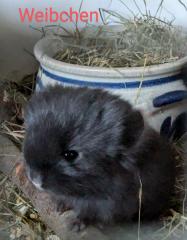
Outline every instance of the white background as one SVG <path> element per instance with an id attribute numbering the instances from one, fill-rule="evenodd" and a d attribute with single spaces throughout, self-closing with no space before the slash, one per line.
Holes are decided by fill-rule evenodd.
<path id="1" fill-rule="evenodd" d="M 78 10 L 81 0 L 0 0 L 0 77 L 3 78 L 20 77 L 20 75 L 28 74 L 36 69 L 36 63 L 32 57 L 23 50 L 26 49 L 32 52 L 33 47 L 35 43 L 40 37 L 38 33 L 30 29 L 29 23 L 21 23 L 19 18 L 18 7 L 24 8 L 26 7 L 30 8 L 34 8 L 39 10 L 43 10 L 47 7 L 52 7 L 58 11 L 63 10 L 67 10 L 71 7 L 76 10 Z M 179 4 L 177 0 L 164 0 L 164 8 L 161 16 L 171 20 L 174 14 L 176 18 L 175 23 L 187 27 L 187 11 Z M 102 8 L 116 10 L 122 13 L 127 16 L 131 16 L 129 11 L 120 3 L 120 0 L 84 0 L 82 10 L 91 11 L 98 10 L 98 8 Z M 148 7 L 153 14 L 156 10 L 161 0 L 147 0 Z M 133 3 L 133 0 L 123 0 L 135 13 L 139 12 Z M 142 10 L 145 10 L 143 0 L 135 0 Z M 187 5 L 187 0 L 182 1 Z M 34 22 L 32 25 L 37 26 Z M 65 26 L 68 27 L 67 23 Z"/>

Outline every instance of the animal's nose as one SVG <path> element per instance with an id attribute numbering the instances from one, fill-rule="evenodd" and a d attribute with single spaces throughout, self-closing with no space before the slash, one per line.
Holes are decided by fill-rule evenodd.
<path id="1" fill-rule="evenodd" d="M 36 188 L 40 190 L 43 190 L 42 185 L 42 177 L 38 174 L 30 170 L 28 170 L 27 173 L 27 175 L 29 179 Z"/>
<path id="2" fill-rule="evenodd" d="M 32 179 L 33 186 L 34 185 L 37 189 L 42 190 L 43 190 L 42 185 L 42 181 L 40 176 L 38 176 Z"/>

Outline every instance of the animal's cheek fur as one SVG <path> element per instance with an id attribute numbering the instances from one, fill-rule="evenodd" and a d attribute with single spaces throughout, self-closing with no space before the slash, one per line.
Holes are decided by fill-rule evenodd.
<path id="1" fill-rule="evenodd" d="M 50 177 L 46 177 L 43 182 L 43 187 L 45 190 L 54 194 L 60 195 L 62 192 L 63 187 L 63 183 L 62 181 L 58 181 L 58 178 Z"/>
<path id="2" fill-rule="evenodd" d="M 60 161 L 57 166 L 55 170 L 56 171 L 56 175 L 62 175 L 73 176 L 77 176 L 79 174 L 75 166 L 71 165 L 71 164 L 64 161 Z"/>

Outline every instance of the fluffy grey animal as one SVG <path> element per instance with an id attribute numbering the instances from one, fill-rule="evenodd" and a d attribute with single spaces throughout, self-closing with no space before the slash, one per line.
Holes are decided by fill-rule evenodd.
<path id="1" fill-rule="evenodd" d="M 174 188 L 175 176 L 175 165 L 171 147 L 163 138 L 146 124 L 140 112 L 132 108 L 129 103 L 104 91 L 84 88 L 67 88 L 56 86 L 49 87 L 42 92 L 34 94 L 27 107 L 25 115 L 26 135 L 24 143 L 24 154 L 29 178 L 35 186 L 42 190 L 47 191 L 67 207 L 73 208 L 77 215 L 77 219 L 72 223 L 81 228 L 81 224 L 100 223 L 112 223 L 137 219 L 140 203 L 139 199 L 140 191 L 142 189 L 141 204 L 141 219 L 152 219 L 159 216 L 163 211 L 169 207 L 169 201 Z"/>

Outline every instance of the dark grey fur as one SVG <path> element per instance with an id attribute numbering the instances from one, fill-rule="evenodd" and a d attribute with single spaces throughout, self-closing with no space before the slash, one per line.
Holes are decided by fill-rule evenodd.
<path id="1" fill-rule="evenodd" d="M 34 95 L 28 105 L 25 116 L 26 126 L 26 136 L 24 144 L 24 154 L 31 181 L 34 176 L 40 176 L 42 179 L 42 188 L 52 194 L 58 199 L 75 210 L 79 218 L 83 221 L 89 223 L 98 222 L 105 223 L 116 222 L 126 220 L 131 220 L 137 217 L 139 206 L 139 195 L 141 183 L 143 192 L 141 217 L 145 219 L 151 219 L 160 215 L 164 209 L 168 208 L 169 200 L 174 187 L 175 175 L 175 166 L 171 148 L 167 142 L 163 139 L 152 129 L 146 125 L 140 112 L 131 108 L 130 104 L 101 90 L 94 90 L 83 88 L 74 89 L 69 88 L 58 87 L 50 87 L 43 92 Z M 76 150 L 79 154 L 78 158 L 73 162 L 68 162 L 63 159 L 62 152 L 69 149 Z"/>

